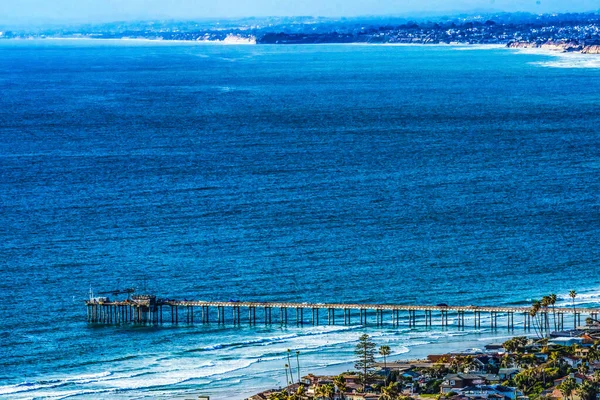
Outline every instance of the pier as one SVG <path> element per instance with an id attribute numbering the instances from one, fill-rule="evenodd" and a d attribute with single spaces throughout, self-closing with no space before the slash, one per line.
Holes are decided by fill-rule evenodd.
<path id="1" fill-rule="evenodd" d="M 477 329 L 482 327 L 482 318 L 488 327 L 495 329 L 502 327 L 513 331 L 519 324 L 521 329 L 528 331 L 535 329 L 535 321 L 531 316 L 529 307 L 481 306 L 365 304 L 268 302 L 234 301 L 210 301 L 161 299 L 151 295 L 136 295 L 124 300 L 112 300 L 100 297 L 87 299 L 87 321 L 92 324 L 124 324 L 129 323 L 159 325 L 164 323 L 179 324 L 211 323 L 239 325 L 246 324 L 251 326 L 259 324 L 304 325 L 316 326 L 323 325 L 371 325 L 380 327 L 388 323 L 395 327 L 403 325 L 410 327 L 452 326 L 463 329 L 468 326 Z M 597 319 L 600 309 L 584 308 L 557 308 L 540 311 L 544 320 L 546 316 L 556 324 L 557 330 L 576 328 L 581 325 L 582 316 Z M 565 324 L 565 315 L 571 316 L 572 324 Z"/>

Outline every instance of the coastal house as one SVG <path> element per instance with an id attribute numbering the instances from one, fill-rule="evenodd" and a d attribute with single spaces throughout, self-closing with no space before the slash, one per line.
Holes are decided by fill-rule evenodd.
<path id="1" fill-rule="evenodd" d="M 414 370 L 408 370 L 404 372 L 400 375 L 404 378 L 411 379 L 414 381 L 418 380 L 421 376 L 421 373 L 418 372 Z"/>
<path id="2" fill-rule="evenodd" d="M 596 371 L 600 370 L 600 361 L 594 361 L 596 362 L 592 362 L 588 363 L 588 365 L 590 373 L 592 373 Z"/>
<path id="3" fill-rule="evenodd" d="M 312 374 L 308 374 L 308 375 L 302 377 L 301 380 L 301 384 L 302 382 L 305 386 L 310 387 L 315 385 L 318 384 L 320 377 L 316 376 Z"/>
<path id="4" fill-rule="evenodd" d="M 570 337 L 563 336 L 559 337 L 556 337 L 549 341 L 547 345 L 563 346 L 567 347 L 576 344 L 581 346 L 583 343 L 583 338 L 577 337 Z"/>
<path id="5" fill-rule="evenodd" d="M 562 399 L 563 395 L 562 394 L 557 386 L 553 386 L 553 387 L 543 390 L 540 394 L 540 398 L 557 399 Z"/>
<path id="6" fill-rule="evenodd" d="M 583 363 L 581 358 L 569 355 L 565 355 L 561 357 L 561 361 L 563 362 L 572 368 L 576 368 Z"/>
<path id="7" fill-rule="evenodd" d="M 445 394 L 452 392 L 457 392 L 461 389 L 471 386 L 485 384 L 486 380 L 484 376 L 477 374 L 449 374 L 445 376 L 443 381 L 440 387 L 440 393 Z"/>
<path id="8" fill-rule="evenodd" d="M 247 400 L 268 400 L 271 395 L 276 393 L 279 391 L 273 390 L 267 390 L 269 391 L 262 392 L 252 396 L 246 399 Z"/>
<path id="9" fill-rule="evenodd" d="M 378 400 L 380 396 L 378 394 L 368 393 L 349 393 L 345 394 L 345 399 L 348 400 Z"/>
<path id="10" fill-rule="evenodd" d="M 520 368 L 500 368 L 498 372 L 498 376 L 499 376 L 501 380 L 508 380 L 518 374 L 521 370 Z"/>
<path id="11" fill-rule="evenodd" d="M 523 392 L 514 387 L 510 387 L 499 385 L 477 385 L 464 388 L 458 391 L 459 394 L 471 399 L 487 399 L 510 400 L 514 400 L 523 397 Z"/>
<path id="12" fill-rule="evenodd" d="M 360 389 L 362 388 L 362 387 L 359 381 L 359 375 L 345 374 L 343 377 L 345 381 L 346 389 L 347 392 L 356 392 Z"/>
<path id="13" fill-rule="evenodd" d="M 504 351 L 503 343 L 494 343 L 490 344 L 486 344 L 484 348 L 488 351 Z"/>
<path id="14" fill-rule="evenodd" d="M 559 386 L 565 379 L 569 378 L 569 377 L 574 379 L 575 383 L 579 385 L 583 383 L 584 381 L 589 380 L 586 376 L 578 373 L 572 373 L 567 376 L 557 379 L 554 380 L 554 384 L 555 386 Z"/>
<path id="15" fill-rule="evenodd" d="M 498 374 L 484 374 L 483 373 L 482 378 L 483 376 L 487 384 L 496 384 L 501 382 L 502 380 Z"/>

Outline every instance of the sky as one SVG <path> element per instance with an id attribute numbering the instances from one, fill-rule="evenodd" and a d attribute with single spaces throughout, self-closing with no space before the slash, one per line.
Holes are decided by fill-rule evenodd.
<path id="1" fill-rule="evenodd" d="M 600 0 L 359 0 L 0 0 L 0 22 L 25 23 L 54 22 L 68 22 L 89 23 L 125 20 L 158 19 L 231 18 L 258 16 L 305 16 L 346 17 L 370 15 L 390 15 L 409 16 L 413 14 L 468 11 L 477 10 L 522 11 L 545 13 L 550 12 L 566 12 L 597 11 L 600 7 Z"/>

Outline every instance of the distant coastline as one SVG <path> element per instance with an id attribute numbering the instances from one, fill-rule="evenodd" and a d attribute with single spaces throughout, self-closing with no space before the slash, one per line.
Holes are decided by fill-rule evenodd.
<path id="1" fill-rule="evenodd" d="M 97 25 L 9 30 L 0 26 L 0 39 L 111 39 L 234 44 L 268 44 L 272 45 L 299 44 L 375 44 L 398 45 L 489 45 L 512 48 L 529 48 L 565 52 L 578 52 L 584 54 L 600 54 L 600 13 L 578 13 L 543 15 L 515 13 L 445 17 L 441 18 L 413 20 L 402 18 L 379 18 L 331 19 L 307 17 L 250 19 L 235 21 L 213 21 L 195 22 L 191 21 L 141 22 L 119 22 Z"/>

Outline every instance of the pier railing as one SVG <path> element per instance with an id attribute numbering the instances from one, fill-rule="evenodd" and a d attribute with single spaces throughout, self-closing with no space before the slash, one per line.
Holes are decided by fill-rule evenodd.
<path id="1" fill-rule="evenodd" d="M 149 295 L 141 295 L 127 300 L 91 299 L 87 301 L 87 322 L 97 324 L 116 324 L 129 323 L 148 324 L 211 323 L 240 325 L 244 323 L 252 325 L 262 322 L 268 325 L 274 323 L 304 325 L 350 325 L 354 324 L 382 326 L 386 324 L 430 327 L 434 325 L 445 327 L 452 325 L 464 329 L 468 324 L 475 328 L 482 328 L 482 317 L 491 328 L 498 328 L 498 319 L 504 320 L 509 331 L 520 324 L 525 331 L 535 328 L 535 318 L 531 316 L 529 307 L 492 306 L 414 305 L 323 303 L 264 302 L 238 301 L 209 301 L 162 299 Z M 596 320 L 600 312 L 598 308 L 556 308 L 539 311 L 542 316 L 550 315 L 556 330 L 565 330 L 565 314 L 572 318 L 574 328 L 581 325 L 581 315 L 587 315 Z M 514 316 L 518 315 L 517 324 Z"/>

